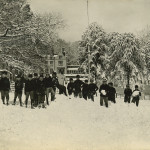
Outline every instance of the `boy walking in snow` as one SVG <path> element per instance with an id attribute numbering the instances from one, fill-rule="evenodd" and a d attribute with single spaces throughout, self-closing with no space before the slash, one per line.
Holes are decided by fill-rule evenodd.
<path id="1" fill-rule="evenodd" d="M 14 99 L 13 105 L 17 104 L 16 103 L 16 101 L 17 97 L 18 97 L 20 104 L 21 108 L 22 106 L 22 94 L 23 86 L 23 82 L 20 75 L 19 74 L 16 78 L 15 84 L 15 88 Z"/>
<path id="2" fill-rule="evenodd" d="M 50 73 L 47 73 L 44 79 L 46 91 L 46 101 L 48 106 L 49 104 L 49 100 L 48 102 L 49 97 L 49 93 L 51 93 L 51 101 L 53 101 L 55 96 L 55 93 L 52 86 L 53 86 L 52 79 L 50 75 L 48 74 Z"/>
<path id="3" fill-rule="evenodd" d="M 94 96 L 96 93 L 96 92 L 98 89 L 97 85 L 95 84 L 93 79 L 91 79 L 90 82 L 89 87 L 88 85 L 89 89 L 88 87 L 89 94 L 88 98 L 89 96 L 89 100 L 90 98 L 94 103 Z"/>
<path id="4" fill-rule="evenodd" d="M 85 80 L 85 82 L 82 87 L 82 95 L 85 100 L 87 100 L 89 92 L 89 89 L 88 80 Z"/>
<path id="5" fill-rule="evenodd" d="M 34 109 L 33 105 L 34 99 L 34 91 L 33 93 L 34 89 L 34 83 L 32 79 L 32 74 L 29 74 L 28 77 L 28 79 L 26 79 L 25 84 L 25 92 L 26 98 L 25 102 L 26 108 L 27 108 L 29 96 L 30 96 L 31 102 L 31 109 Z"/>
<path id="6" fill-rule="evenodd" d="M 34 101 L 34 106 L 37 107 L 38 103 L 38 97 L 37 92 L 38 84 L 37 86 L 38 80 L 38 74 L 36 73 L 34 73 L 33 83 L 34 85 L 33 97 Z"/>
<path id="7" fill-rule="evenodd" d="M 42 105 L 42 108 L 46 108 L 44 104 L 45 98 L 45 96 L 46 92 L 45 94 L 46 89 L 43 75 L 41 74 L 38 81 L 38 90 L 37 88 L 38 99 L 39 109 Z"/>
<path id="8" fill-rule="evenodd" d="M 74 83 L 74 88 L 75 92 L 74 90 L 74 96 L 77 97 L 79 96 L 81 99 L 82 95 L 81 90 L 82 86 L 84 83 L 80 80 L 80 76 L 78 75 L 77 74 L 76 79 Z"/>
<path id="9" fill-rule="evenodd" d="M 108 99 L 109 100 L 114 103 L 116 103 L 115 96 L 116 98 L 116 90 L 113 86 L 113 83 L 111 82 L 107 84 L 109 85 Z"/>
<path id="10" fill-rule="evenodd" d="M 126 102 L 130 103 L 132 92 L 132 90 L 131 90 L 129 85 L 126 85 L 126 87 L 124 91 L 124 96 L 125 94 L 124 99 L 125 104 Z"/>
<path id="11" fill-rule="evenodd" d="M 0 84 L 1 84 L 1 96 L 3 104 L 5 104 L 5 99 L 6 97 L 7 105 L 9 105 L 9 96 L 10 86 L 10 82 L 7 76 L 7 72 L 5 70 L 3 73 L 2 71 L 2 76 Z"/>
<path id="12" fill-rule="evenodd" d="M 70 82 L 68 83 L 67 88 L 69 97 L 70 99 L 70 97 L 73 93 L 74 85 L 73 78 L 70 78 Z"/>
<path id="13" fill-rule="evenodd" d="M 135 85 L 135 89 L 132 94 L 133 98 L 132 101 L 134 104 L 135 102 L 137 107 L 138 107 L 141 94 L 140 90 L 138 89 L 138 85 Z"/>
<path id="14" fill-rule="evenodd" d="M 103 106 L 103 100 L 105 102 L 105 106 L 108 107 L 108 98 L 109 86 L 107 84 L 107 80 L 105 77 L 103 80 L 103 84 L 101 85 L 99 90 L 100 94 L 100 105 Z"/>

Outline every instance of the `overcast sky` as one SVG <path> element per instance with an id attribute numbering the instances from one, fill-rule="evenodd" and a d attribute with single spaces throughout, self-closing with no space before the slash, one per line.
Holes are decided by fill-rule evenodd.
<path id="1" fill-rule="evenodd" d="M 108 32 L 113 32 L 113 31 L 122 33 L 123 32 L 131 32 L 136 33 L 136 32 L 141 30 L 147 26 L 148 25 L 150 25 L 150 0 L 89 0 L 89 9 L 90 23 L 93 22 L 97 22 Z M 30 4 L 33 11 L 39 13 L 50 12 L 52 11 L 61 13 L 65 20 L 68 25 L 68 27 L 65 31 L 60 34 L 61 37 L 67 41 L 73 41 L 80 40 L 82 34 L 87 26 L 87 0 L 28 0 Z"/>

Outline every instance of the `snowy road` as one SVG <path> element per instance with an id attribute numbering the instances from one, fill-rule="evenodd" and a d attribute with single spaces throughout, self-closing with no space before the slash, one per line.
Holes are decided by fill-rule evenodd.
<path id="1" fill-rule="evenodd" d="M 0 101 L 0 150 L 68 150 L 150 150 L 150 100 L 144 100 L 146 101 L 141 100 L 138 108 L 133 104 L 128 105 L 128 104 L 123 103 L 123 99 L 117 99 L 117 104 L 111 104 L 108 109 L 104 107 L 99 107 L 99 97 L 96 97 L 94 104 L 91 100 L 86 101 L 82 99 L 69 99 L 64 96 L 57 95 L 56 102 L 51 102 L 50 106 L 46 109 L 39 109 L 37 108 L 33 110 L 23 107 L 21 109 L 19 105 L 15 106 L 9 105 L 10 106 L 3 105 Z"/>

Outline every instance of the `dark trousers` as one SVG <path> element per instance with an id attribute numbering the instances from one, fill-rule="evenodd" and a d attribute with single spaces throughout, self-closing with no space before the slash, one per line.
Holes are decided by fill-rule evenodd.
<path id="1" fill-rule="evenodd" d="M 74 97 L 77 97 L 82 98 L 82 93 L 79 91 L 75 91 L 74 93 Z"/>
<path id="2" fill-rule="evenodd" d="M 66 87 L 64 85 L 60 85 L 60 83 L 57 87 L 59 90 L 59 94 L 65 94 L 67 97 Z"/>
<path id="3" fill-rule="evenodd" d="M 38 103 L 40 104 L 44 104 L 45 98 L 45 94 L 38 94 Z"/>
<path id="4" fill-rule="evenodd" d="M 139 97 L 133 97 L 132 102 L 137 104 L 136 105 L 138 108 L 139 102 Z"/>
<path id="5" fill-rule="evenodd" d="M 108 99 L 108 101 L 110 101 L 114 103 L 116 103 L 115 96 L 109 96 Z"/>
<path id="6" fill-rule="evenodd" d="M 124 102 L 126 102 L 130 103 L 131 97 L 132 96 L 125 95 L 124 100 Z"/>
<path id="7" fill-rule="evenodd" d="M 52 87 L 48 87 L 50 88 L 46 88 L 46 98 L 47 104 L 49 104 L 49 100 L 48 102 L 49 97 L 49 93 L 51 93 L 51 101 L 53 101 L 55 97 L 55 93 Z"/>
<path id="8" fill-rule="evenodd" d="M 103 100 L 105 102 L 105 106 L 108 107 L 108 97 L 104 97 L 100 96 L 100 105 L 103 106 Z"/>
<path id="9" fill-rule="evenodd" d="M 5 97 L 8 105 L 9 99 L 9 91 L 7 90 L 1 90 L 1 98 L 4 105 L 5 101 Z"/>
<path id="10" fill-rule="evenodd" d="M 38 96 L 37 91 L 33 91 L 33 100 L 34 106 L 37 106 L 38 104 Z"/>
<path id="11" fill-rule="evenodd" d="M 28 104 L 28 100 L 30 95 L 31 103 L 31 108 L 33 106 L 34 100 L 34 92 L 32 91 L 28 92 L 25 93 L 26 97 L 25 103 L 26 107 Z"/>
<path id="12" fill-rule="evenodd" d="M 88 98 L 92 100 L 94 103 L 94 94 L 93 93 L 89 93 Z"/>
<path id="13" fill-rule="evenodd" d="M 18 97 L 20 104 L 21 107 L 22 105 L 22 92 L 19 92 L 15 91 L 14 96 L 14 105 L 16 102 L 17 97 Z"/>
<path id="14" fill-rule="evenodd" d="M 71 95 L 73 94 L 73 90 L 68 90 L 68 94 Z"/>
<path id="15" fill-rule="evenodd" d="M 87 100 L 88 96 L 88 93 L 83 92 L 82 95 L 85 100 Z"/>

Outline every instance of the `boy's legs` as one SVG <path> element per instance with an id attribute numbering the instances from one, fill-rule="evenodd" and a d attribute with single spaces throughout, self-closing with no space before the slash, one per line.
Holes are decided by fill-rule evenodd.
<path id="1" fill-rule="evenodd" d="M 94 94 L 91 93 L 90 96 L 91 99 L 94 103 Z"/>
<path id="2" fill-rule="evenodd" d="M 9 103 L 9 91 L 5 91 L 4 93 L 5 93 L 6 100 L 7 102 L 7 106 Z"/>
<path id="3" fill-rule="evenodd" d="M 5 100 L 4 91 L 2 89 L 1 93 L 1 97 L 3 104 L 5 104 Z"/>
<path id="4" fill-rule="evenodd" d="M 52 87 L 50 87 L 51 99 L 51 101 L 54 101 L 55 97 L 55 93 Z"/>
<path id="5" fill-rule="evenodd" d="M 16 103 L 16 100 L 18 96 L 18 92 L 15 92 L 14 95 L 14 101 L 13 105 L 17 104 Z"/>
<path id="6" fill-rule="evenodd" d="M 26 108 L 28 104 L 28 101 L 30 93 L 28 92 L 24 93 L 26 94 L 26 98 L 25 102 Z"/>
<path id="7" fill-rule="evenodd" d="M 48 106 L 49 104 L 49 100 L 48 102 L 49 96 L 49 92 L 51 91 L 50 88 L 46 88 L 46 100 Z"/>
<path id="8" fill-rule="evenodd" d="M 82 92 L 79 92 L 78 94 L 79 98 L 82 98 Z"/>
<path id="9" fill-rule="evenodd" d="M 41 95 L 39 93 L 38 98 L 38 105 L 40 108 L 41 102 Z"/>
<path id="10" fill-rule="evenodd" d="M 105 106 L 108 107 L 108 97 L 104 97 Z"/>
<path id="11" fill-rule="evenodd" d="M 33 108 L 34 98 L 34 93 L 35 92 L 31 91 L 29 93 L 31 101 L 31 108 Z"/>
<path id="12" fill-rule="evenodd" d="M 100 96 L 100 105 L 103 106 L 103 101 L 104 97 Z"/>
<path id="13" fill-rule="evenodd" d="M 67 87 L 63 86 L 63 92 L 65 95 L 66 97 L 67 95 L 67 93 L 66 88 Z"/>
<path id="14" fill-rule="evenodd" d="M 82 93 L 83 98 L 86 100 L 87 100 L 87 94 L 86 93 Z"/>
<path id="15" fill-rule="evenodd" d="M 137 97 L 135 101 L 136 103 L 137 108 L 139 104 L 139 98 Z"/>
<path id="16" fill-rule="evenodd" d="M 128 103 L 130 103 L 130 101 L 131 97 L 129 95 L 128 97 Z"/>
<path id="17" fill-rule="evenodd" d="M 20 104 L 21 107 L 22 105 L 22 92 L 19 92 L 18 95 L 19 100 Z"/>
<path id="18" fill-rule="evenodd" d="M 41 99 L 42 107 L 45 108 L 44 102 L 45 100 L 45 95 L 41 95 Z"/>

